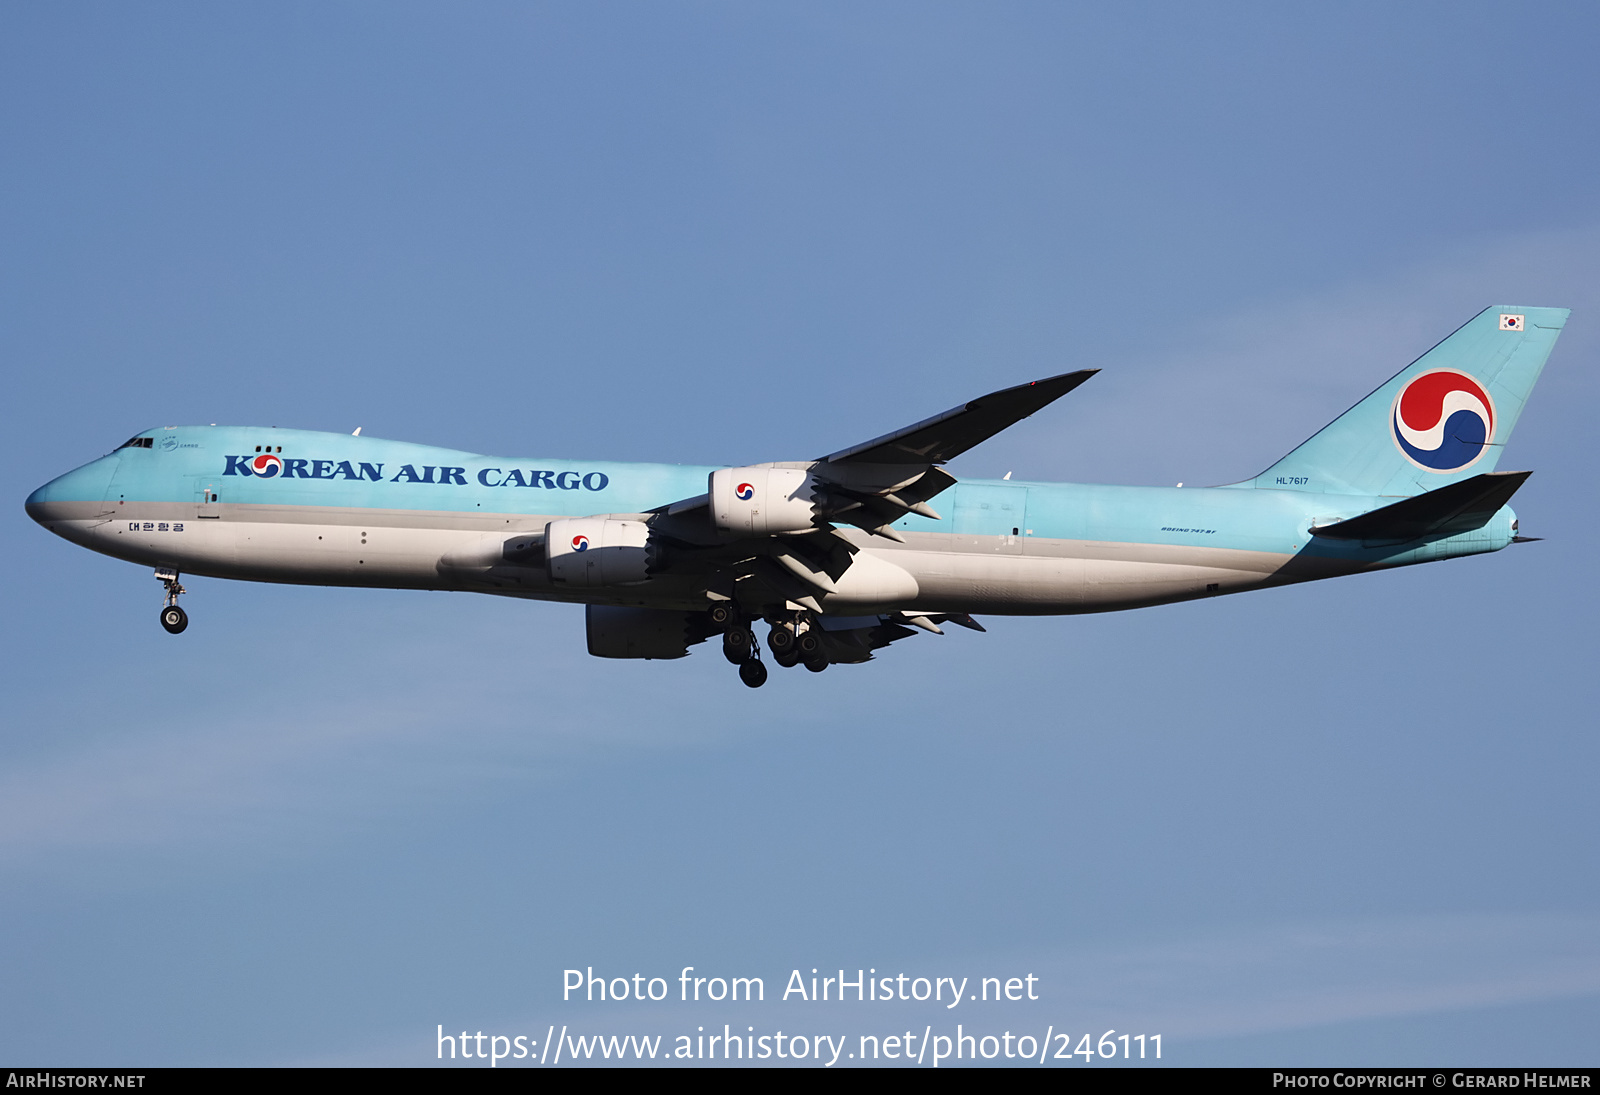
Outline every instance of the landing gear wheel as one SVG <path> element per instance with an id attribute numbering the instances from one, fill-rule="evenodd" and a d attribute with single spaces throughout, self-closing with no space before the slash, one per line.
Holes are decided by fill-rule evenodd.
<path id="1" fill-rule="evenodd" d="M 825 657 L 817 657 L 804 662 L 806 669 L 815 673 L 819 673 L 828 668 L 829 663 Z"/>
<path id="2" fill-rule="evenodd" d="M 789 628 L 781 626 L 775 626 L 771 631 L 768 637 L 768 645 L 774 656 L 793 650 L 795 643 L 794 633 Z"/>
<path id="3" fill-rule="evenodd" d="M 735 624 L 725 631 L 723 637 L 723 653 L 732 664 L 741 665 L 751 661 L 751 633 L 741 625 Z"/>
<path id="4" fill-rule="evenodd" d="M 789 668 L 793 667 L 799 663 L 799 655 L 791 649 L 784 652 L 774 652 L 773 659 L 775 663 L 784 668 Z"/>
<path id="5" fill-rule="evenodd" d="M 737 620 L 733 606 L 726 602 L 719 602 L 713 604 L 708 611 L 708 615 L 712 623 L 719 628 L 723 628 Z"/>
<path id="6" fill-rule="evenodd" d="M 155 570 L 155 576 L 161 583 L 165 591 L 165 601 L 160 616 L 161 625 L 169 634 L 178 634 L 185 630 L 187 623 L 187 615 L 178 605 L 178 599 L 185 591 L 179 580 L 180 576 L 177 570 L 173 568 L 162 567 Z"/>
<path id="7" fill-rule="evenodd" d="M 767 681 L 768 672 L 765 666 L 761 661 L 753 659 L 741 664 L 738 671 L 741 681 L 750 688 L 759 688 Z"/>

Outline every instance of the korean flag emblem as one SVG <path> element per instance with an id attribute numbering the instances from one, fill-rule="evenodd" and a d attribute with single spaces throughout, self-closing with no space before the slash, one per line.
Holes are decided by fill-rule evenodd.
<path id="1" fill-rule="evenodd" d="M 1499 329 L 1503 331 L 1521 331 L 1525 329 L 1525 316 L 1518 314 L 1499 314 Z"/>

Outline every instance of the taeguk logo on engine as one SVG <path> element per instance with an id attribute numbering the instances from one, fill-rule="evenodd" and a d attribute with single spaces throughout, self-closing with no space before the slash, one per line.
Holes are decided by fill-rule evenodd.
<path id="1" fill-rule="evenodd" d="M 584 535 L 576 535 L 572 541 L 572 547 L 575 552 L 583 552 L 589 549 L 590 543 L 588 537 Z"/>
<path id="2" fill-rule="evenodd" d="M 263 478 L 269 478 L 276 477 L 281 471 L 283 467 L 283 460 L 276 455 L 268 454 L 264 454 L 255 456 L 249 466 L 252 473 L 256 476 Z"/>
<path id="3" fill-rule="evenodd" d="M 748 483 L 741 483 L 736 486 L 735 493 L 738 499 L 744 501 L 750 501 L 754 495 L 754 489 L 752 484 Z"/>
<path id="4" fill-rule="evenodd" d="M 1483 386 L 1466 374 L 1452 370 L 1434 370 L 1419 375 L 1404 385 L 1396 398 L 1392 413 L 1392 432 L 1397 447 L 1410 461 L 1431 472 L 1446 473 L 1462 470 L 1477 461 L 1487 449 L 1494 433 L 1495 417 L 1493 401 Z"/>

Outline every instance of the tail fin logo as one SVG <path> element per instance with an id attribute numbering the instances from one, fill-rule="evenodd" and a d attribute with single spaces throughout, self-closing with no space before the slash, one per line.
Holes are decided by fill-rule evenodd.
<path id="1" fill-rule="evenodd" d="M 1414 464 L 1434 473 L 1449 473 L 1462 470 L 1480 459 L 1494 436 L 1495 416 L 1493 401 L 1483 386 L 1465 373 L 1442 369 L 1425 372 L 1406 383 L 1396 398 L 1392 414 L 1392 433 L 1398 449 Z"/>

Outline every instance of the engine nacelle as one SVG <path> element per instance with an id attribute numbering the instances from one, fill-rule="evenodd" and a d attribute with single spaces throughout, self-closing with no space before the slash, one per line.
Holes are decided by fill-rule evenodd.
<path id="1" fill-rule="evenodd" d="M 553 583 L 574 588 L 589 588 L 642 582 L 647 580 L 649 527 L 644 522 L 598 518 L 578 518 L 553 521 L 546 525 L 547 568 Z"/>
<path id="2" fill-rule="evenodd" d="M 587 652 L 596 657 L 627 659 L 674 659 L 686 656 L 691 642 L 692 614 L 681 611 L 622 606 L 588 605 L 586 609 Z M 692 641 L 700 641 L 697 634 Z"/>
<path id="3" fill-rule="evenodd" d="M 814 501 L 817 493 L 815 478 L 805 469 L 743 467 L 715 470 L 709 477 L 709 496 L 713 521 L 720 530 L 745 535 L 765 535 L 804 531 L 817 526 Z"/>

